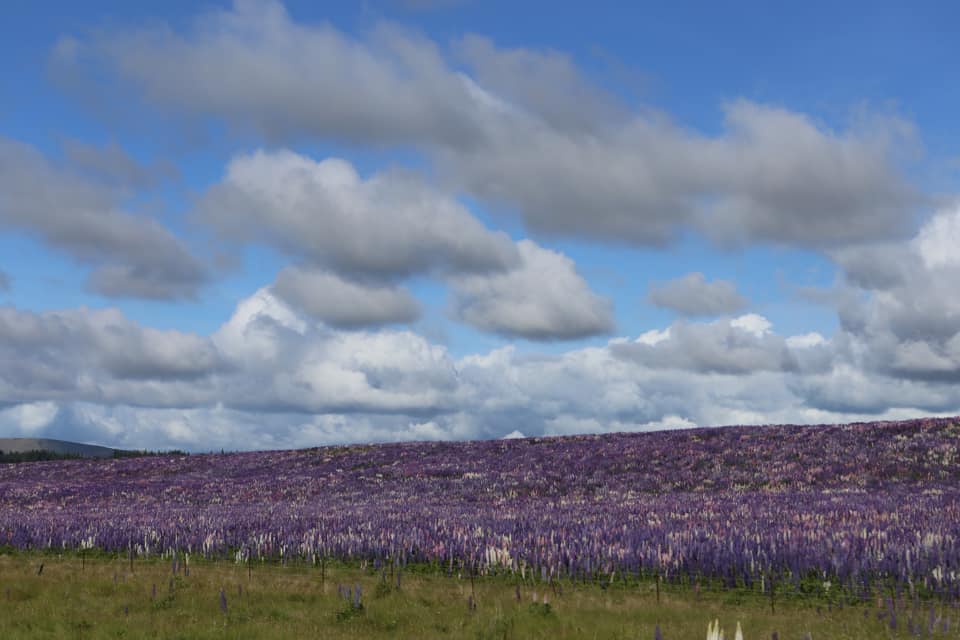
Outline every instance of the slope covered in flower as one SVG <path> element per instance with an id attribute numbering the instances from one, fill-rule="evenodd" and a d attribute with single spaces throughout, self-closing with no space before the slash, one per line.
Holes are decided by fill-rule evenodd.
<path id="1" fill-rule="evenodd" d="M 408 443 L 266 452 L 31 463 L 0 467 L 0 543 L 20 548 L 93 546 L 146 553 L 177 551 L 260 556 L 347 557 L 399 562 L 426 561 L 449 567 L 471 566 L 483 571 L 532 570 L 539 576 L 592 577 L 657 573 L 671 581 L 711 576 L 742 585 L 772 574 L 797 581 L 812 570 L 855 588 L 882 581 L 912 581 L 946 593 L 957 590 L 960 561 L 960 467 L 957 449 L 960 419 L 926 419 L 906 422 L 808 426 L 733 427 L 649 433 L 450 443 Z"/>

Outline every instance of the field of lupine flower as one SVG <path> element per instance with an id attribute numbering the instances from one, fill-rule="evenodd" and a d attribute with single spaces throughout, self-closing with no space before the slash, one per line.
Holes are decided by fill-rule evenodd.
<path id="1" fill-rule="evenodd" d="M 218 562 L 250 575 L 267 567 L 303 571 L 332 586 L 334 567 L 346 567 L 390 585 L 428 577 L 468 586 L 466 610 L 483 603 L 477 591 L 491 584 L 556 596 L 588 588 L 605 593 L 638 591 L 650 601 L 737 596 L 772 612 L 801 605 L 831 612 L 845 608 L 889 635 L 917 633 L 956 635 L 960 592 L 960 460 L 958 454 L 959 418 L 809 426 L 730 427 L 649 433 L 452 443 L 385 444 L 288 451 L 25 463 L 0 466 L 0 545 L 35 564 L 46 554 L 75 557 L 89 553 L 113 563 L 157 563 Z"/>

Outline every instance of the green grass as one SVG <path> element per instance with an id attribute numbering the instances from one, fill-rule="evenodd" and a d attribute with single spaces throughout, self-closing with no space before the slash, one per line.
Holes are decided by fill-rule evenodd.
<path id="1" fill-rule="evenodd" d="M 562 593 L 540 584 L 521 585 L 521 601 L 516 601 L 516 582 L 510 578 L 478 578 L 472 590 L 470 579 L 424 571 L 403 573 L 400 590 L 389 578 L 385 584 L 378 573 L 336 563 L 327 564 L 322 584 L 320 568 L 254 563 L 252 568 L 227 562 L 191 562 L 190 575 L 172 575 L 169 561 L 136 559 L 131 572 L 128 560 L 95 553 L 83 561 L 74 553 L 64 555 L 19 553 L 0 555 L 0 638 L 330 638 L 609 639 L 652 639 L 658 622 L 666 640 L 705 638 L 708 621 L 718 617 L 730 640 L 738 620 L 742 623 L 745 640 L 769 639 L 775 629 L 783 640 L 801 639 L 808 630 L 815 640 L 829 638 L 857 640 L 910 636 L 904 628 L 907 613 L 899 611 L 900 629 L 894 634 L 876 614 L 875 604 L 827 610 L 826 600 L 784 599 L 771 615 L 768 599 L 746 592 L 694 593 L 691 589 L 664 586 L 658 605 L 653 583 L 609 587 L 563 583 Z M 338 584 L 352 585 L 362 585 L 362 609 L 351 608 L 338 594 Z M 934 637 L 957 637 L 957 611 L 950 611 L 954 619 L 950 633 Z M 227 612 L 221 610 L 220 589 L 226 594 Z M 476 609 L 468 609 L 468 598 L 474 593 Z"/>

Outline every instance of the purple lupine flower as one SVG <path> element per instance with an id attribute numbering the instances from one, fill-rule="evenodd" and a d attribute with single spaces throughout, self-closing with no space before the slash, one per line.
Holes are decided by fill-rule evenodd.
<path id="1" fill-rule="evenodd" d="M 358 609 L 362 607 L 361 598 L 361 588 L 360 584 L 356 584 L 354 592 L 354 599 L 353 606 Z"/>
<path id="2" fill-rule="evenodd" d="M 220 602 L 220 607 L 222 612 L 226 615 L 228 611 L 227 598 L 225 592 L 223 588 L 221 588 L 219 596 Z"/>
<path id="3" fill-rule="evenodd" d="M 654 638 L 654 640 L 663 640 L 663 637 L 658 623 L 655 627 Z"/>

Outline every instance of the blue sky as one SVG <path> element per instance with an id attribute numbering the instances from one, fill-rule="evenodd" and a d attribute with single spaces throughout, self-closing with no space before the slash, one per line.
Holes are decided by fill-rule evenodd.
<path id="1" fill-rule="evenodd" d="M 960 412 L 960 308 L 949 299 L 960 265 L 950 254 L 960 235 L 958 127 L 959 88 L 949 81 L 958 47 L 948 30 L 960 15 L 952 4 L 809 3 L 775 11 L 766 3 L 675 3 L 624 8 L 621 3 L 379 2 L 311 3 L 244 0 L 233 3 L 12 3 L 0 44 L 0 364 L 0 434 L 66 437 L 135 447 L 221 448 L 289 447 L 342 441 L 489 437 L 648 429 L 709 424 L 848 421 Z"/>

